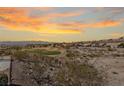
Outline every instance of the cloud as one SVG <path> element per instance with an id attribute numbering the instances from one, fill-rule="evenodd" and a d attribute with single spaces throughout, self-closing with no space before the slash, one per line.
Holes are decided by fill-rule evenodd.
<path id="1" fill-rule="evenodd" d="M 121 24 L 121 21 L 117 21 L 109 20 L 105 20 L 107 21 L 98 22 L 93 24 L 89 24 L 90 27 L 97 28 L 110 27 L 112 27 L 117 26 Z"/>
<path id="2" fill-rule="evenodd" d="M 88 23 L 74 22 L 65 23 L 59 24 L 63 27 L 66 27 L 71 28 L 76 27 L 81 29 L 90 28 L 99 28 L 112 27 L 121 25 L 121 24 L 124 20 L 113 21 L 111 20 L 104 20 L 106 21 L 101 21 L 92 23 Z"/>
<path id="3" fill-rule="evenodd" d="M 27 9 L 36 10 L 47 11 L 55 9 L 54 7 L 31 7 Z"/>
<path id="4" fill-rule="evenodd" d="M 113 38 L 118 38 L 124 36 L 124 33 L 120 32 L 115 32 L 113 33 L 107 34 Z"/>
<path id="5" fill-rule="evenodd" d="M 46 15 L 50 18 L 54 18 L 61 17 L 69 17 L 78 16 L 82 14 L 82 11 L 77 11 L 73 12 L 69 12 L 59 13 L 53 13 Z"/>
<path id="6" fill-rule="evenodd" d="M 60 23 L 50 22 L 51 19 L 62 18 L 69 17 L 73 17 L 78 16 L 82 14 L 82 11 L 67 12 L 59 13 L 52 13 L 44 14 L 41 16 L 35 17 L 31 17 L 29 14 L 31 11 L 36 9 L 37 10 L 47 11 L 53 8 L 0 8 L 0 26 L 2 26 L 11 30 L 22 31 L 30 31 L 40 33 L 58 34 L 77 34 L 84 30 L 82 29 L 89 28 L 100 28 L 111 27 L 120 25 L 123 21 L 117 20 L 119 21 L 115 21 L 109 20 L 101 21 L 93 23 L 89 23 L 75 22 L 70 22 Z"/>
<path id="7" fill-rule="evenodd" d="M 58 17 L 59 19 L 59 17 L 63 18 L 61 17 L 66 17 L 77 16 L 81 14 L 81 12 L 76 12 L 60 13 L 53 13 L 46 15 L 38 17 L 31 17 L 27 14 L 30 12 L 26 7 L 26 9 L 22 8 L 0 8 L 0 26 L 2 26 L 9 29 L 13 30 L 22 31 L 20 30 L 27 31 L 42 32 L 47 32 L 47 34 L 49 30 L 49 33 L 62 33 L 62 30 L 62 29 L 60 29 L 58 24 L 48 22 L 50 21 L 48 20 Z M 66 29 L 64 30 L 63 31 L 63 33 L 76 33 L 77 31 Z M 48 10 L 51 8 L 33 8 L 35 9 L 45 10 L 43 9 Z M 47 29 L 48 28 L 50 29 Z"/>

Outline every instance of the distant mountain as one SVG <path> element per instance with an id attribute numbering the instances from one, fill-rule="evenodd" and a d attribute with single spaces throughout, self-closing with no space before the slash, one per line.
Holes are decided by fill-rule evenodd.
<path id="1" fill-rule="evenodd" d="M 90 41 L 90 42 L 101 42 L 101 43 L 118 43 L 118 42 L 124 42 L 124 37 L 116 38 L 116 39 L 103 39 L 103 40 Z M 89 41 L 88 41 L 89 42 Z"/>
<path id="2" fill-rule="evenodd" d="M 0 46 L 24 46 L 32 44 L 49 44 L 49 42 L 37 41 L 8 41 L 4 42 L 5 41 L 1 42 L 0 41 Z"/>
<path id="3" fill-rule="evenodd" d="M 34 44 L 34 45 L 37 44 L 51 44 L 52 42 L 36 41 L 1 41 L 0 44 L 0 46 L 24 46 Z M 113 39 L 107 39 L 94 41 L 86 41 L 85 43 L 91 42 L 95 42 L 108 43 L 113 43 L 124 42 L 124 37 L 119 37 L 121 38 Z M 79 43 L 77 42 L 75 42 L 75 43 Z M 84 42 L 83 40 L 82 42 Z M 55 43 L 55 42 L 54 41 L 54 43 Z M 73 43 L 74 43 L 74 42 L 73 42 Z"/>
<path id="4" fill-rule="evenodd" d="M 124 37 L 120 37 L 120 38 L 115 39 L 111 39 L 105 40 L 110 43 L 111 43 L 124 42 Z"/>

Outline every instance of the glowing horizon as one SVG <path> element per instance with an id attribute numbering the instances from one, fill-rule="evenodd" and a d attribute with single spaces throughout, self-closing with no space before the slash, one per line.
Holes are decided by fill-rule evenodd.
<path id="1" fill-rule="evenodd" d="M 124 8 L 86 8 L 64 7 L 66 8 L 58 7 L 57 8 L 51 7 L 38 7 L 34 8 L 30 7 L 31 8 L 0 8 L 0 41 L 30 41 L 28 40 L 37 41 L 41 41 L 60 42 L 70 42 L 79 41 L 98 40 L 112 38 L 117 38 L 123 36 L 124 36 Z"/>

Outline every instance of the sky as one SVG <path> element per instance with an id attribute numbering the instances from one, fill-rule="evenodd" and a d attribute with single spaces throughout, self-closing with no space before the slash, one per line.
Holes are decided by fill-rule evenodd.
<path id="1" fill-rule="evenodd" d="M 99 40 L 103 39 L 118 38 L 124 36 L 124 8 L 119 7 L 115 8 L 113 7 L 109 8 L 99 7 L 34 7 L 36 8 L 30 7 L 26 8 L 22 7 L 22 8 L 17 7 L 13 8 L 14 7 L 8 8 L 10 7 L 6 8 L 4 7 L 5 8 L 0 8 L 0 41 L 40 41 L 59 42 L 67 42 L 86 41 Z"/>

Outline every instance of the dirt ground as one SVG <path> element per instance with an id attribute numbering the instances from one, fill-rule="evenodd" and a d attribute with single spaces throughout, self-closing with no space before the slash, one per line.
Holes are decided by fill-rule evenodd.
<path id="1" fill-rule="evenodd" d="M 119 86 L 124 85 L 124 57 L 98 57 L 100 58 L 95 58 L 89 61 L 89 63 L 93 64 L 97 69 L 102 70 L 106 73 L 107 77 L 107 84 L 106 85 L 116 86 L 117 84 Z"/>

